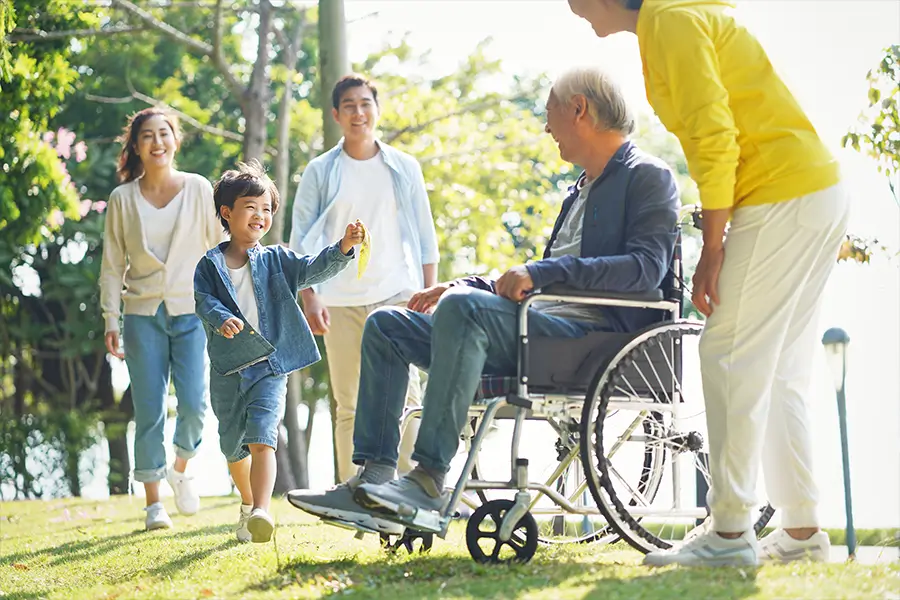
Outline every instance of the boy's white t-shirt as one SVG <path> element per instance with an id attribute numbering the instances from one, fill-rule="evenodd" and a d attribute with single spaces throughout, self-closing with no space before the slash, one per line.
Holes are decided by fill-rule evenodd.
<path id="1" fill-rule="evenodd" d="M 327 243 L 334 243 L 343 237 L 347 225 L 360 219 L 372 234 L 371 252 L 367 268 L 361 279 L 357 279 L 357 264 L 353 265 L 327 281 L 319 285 L 317 290 L 326 306 L 364 306 L 384 301 L 402 292 L 412 293 L 417 290 L 414 262 L 408 257 L 401 238 L 398 207 L 390 168 L 385 164 L 381 152 L 371 159 L 359 161 L 341 152 L 341 186 L 326 219 L 325 232 Z"/>
<path id="2" fill-rule="evenodd" d="M 249 259 L 244 265 L 238 269 L 234 269 L 228 268 L 229 274 L 235 289 L 237 304 L 248 325 L 258 332 L 260 331 L 257 304 L 253 286 L 253 283 Z"/>
<path id="3" fill-rule="evenodd" d="M 154 206 L 142 196 L 138 205 L 142 225 L 148 249 L 154 255 L 164 264 L 167 260 L 173 236 L 176 222 L 182 205 L 183 189 L 164 207 L 160 209 Z"/>

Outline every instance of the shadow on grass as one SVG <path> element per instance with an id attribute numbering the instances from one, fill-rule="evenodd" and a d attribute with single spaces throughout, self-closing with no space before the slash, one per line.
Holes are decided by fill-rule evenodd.
<path id="1" fill-rule="evenodd" d="M 31 560 L 44 556 L 54 557 L 47 565 L 52 567 L 95 559 L 97 556 L 113 552 L 132 542 L 145 541 L 149 537 L 159 535 L 159 540 L 174 540 L 213 535 L 228 534 L 233 532 L 233 525 L 229 524 L 213 525 L 180 531 L 167 535 L 162 532 L 148 532 L 143 529 L 134 530 L 130 532 L 104 537 L 89 536 L 82 540 L 65 543 L 35 551 L 17 553 L 6 555 L 0 555 L 0 563 L 26 563 Z"/>
<path id="2" fill-rule="evenodd" d="M 328 560 L 302 557 L 285 564 L 274 577 L 245 588 L 245 592 L 314 587 L 325 593 L 352 592 L 356 598 L 438 598 L 447 596 L 494 597 L 518 597 L 530 591 L 551 588 L 578 588 L 582 597 L 609 600 L 634 600 L 638 598 L 726 598 L 738 600 L 758 593 L 755 568 L 680 569 L 672 568 L 652 570 L 598 557 L 596 562 L 539 556 L 533 562 L 519 564 L 482 565 L 466 557 L 425 554 L 406 555 L 402 553 L 372 562 L 360 563 L 351 556 Z"/>

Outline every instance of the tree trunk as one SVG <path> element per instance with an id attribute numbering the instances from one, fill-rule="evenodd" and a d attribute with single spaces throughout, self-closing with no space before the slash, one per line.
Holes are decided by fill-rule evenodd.
<path id="1" fill-rule="evenodd" d="M 244 94 L 242 105 L 245 125 L 243 148 L 243 158 L 245 162 L 255 158 L 262 162 L 268 136 L 266 115 L 268 101 L 270 93 L 268 75 L 269 54 L 270 48 L 269 40 L 272 24 L 272 7 L 269 0 L 259 0 L 259 18 L 257 54 L 251 75 L 249 84 Z"/>
<path id="2" fill-rule="evenodd" d="M 127 426 L 133 415 L 133 403 L 130 385 L 125 391 L 116 411 L 119 418 L 107 418 L 104 429 L 109 450 L 109 464 L 108 487 L 110 495 L 121 495 L 128 494 L 129 477 L 131 470 L 127 441 Z"/>
<path id="3" fill-rule="evenodd" d="M 324 140 L 324 149 L 328 150 L 340 140 L 342 134 L 338 125 L 332 117 L 331 91 L 338 80 L 351 71 L 347 56 L 346 25 L 343 0 L 319 0 L 319 24 L 320 84 L 319 94 L 323 120 Z M 334 482 L 340 484 L 335 441 L 335 436 L 332 434 L 334 473 Z M 332 432 L 334 432 L 335 418 L 335 401 L 330 402 Z"/>
<path id="4" fill-rule="evenodd" d="M 296 24 L 287 47 L 284 52 L 284 64 L 287 68 L 287 73 L 280 103 L 277 124 L 276 147 L 277 151 L 275 171 L 276 179 L 275 183 L 282 197 L 282 207 L 287 205 L 285 198 L 289 192 L 291 170 L 290 165 L 290 139 L 291 109 L 293 102 L 293 80 L 297 71 L 297 61 L 305 18 L 305 13 L 301 13 Z M 281 210 L 273 216 L 273 223 L 268 235 L 273 244 L 286 241 L 284 237 L 286 210 Z"/>
<path id="5" fill-rule="evenodd" d="M 302 397 L 302 376 L 300 371 L 292 373 L 289 377 L 284 424 L 288 434 L 288 453 L 291 470 L 295 478 L 298 488 L 309 488 L 308 459 L 308 447 L 306 441 L 306 434 L 299 426 L 298 410 Z"/>
<path id="6" fill-rule="evenodd" d="M 276 451 L 276 466 L 277 464 L 276 477 L 273 492 L 274 495 L 285 495 L 288 491 L 298 488 L 297 484 L 292 472 L 290 461 L 288 454 L 288 441 L 285 436 L 283 429 L 279 427 L 278 436 L 278 445 Z"/>
<path id="7" fill-rule="evenodd" d="M 343 0 L 319 0 L 319 24 L 320 82 L 320 101 L 323 119 L 324 137 L 324 146 L 326 150 L 335 145 L 341 137 L 341 130 L 332 117 L 331 92 L 337 80 L 351 71 L 347 55 L 345 12 Z"/>
<path id="8" fill-rule="evenodd" d="M 66 453 L 65 474 L 72 496 L 77 497 L 81 497 L 81 491 L 78 465 L 79 461 L 80 453 L 70 451 Z"/>

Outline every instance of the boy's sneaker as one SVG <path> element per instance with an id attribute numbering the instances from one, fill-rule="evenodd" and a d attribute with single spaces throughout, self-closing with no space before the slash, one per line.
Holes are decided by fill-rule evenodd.
<path id="1" fill-rule="evenodd" d="M 195 514 L 199 509 L 199 496 L 194 487 L 192 482 L 193 478 L 188 476 L 184 473 L 178 473 L 172 468 L 168 471 L 167 480 L 174 493 L 176 507 L 181 515 L 189 516 Z"/>
<path id="2" fill-rule="evenodd" d="M 823 531 L 819 531 L 806 540 L 798 540 L 793 538 L 783 529 L 778 529 L 768 535 L 760 541 L 759 558 L 760 562 L 788 562 L 806 560 L 816 562 L 824 562 L 829 560 L 831 543 L 828 534 Z"/>
<path id="3" fill-rule="evenodd" d="M 255 543 L 263 543 L 268 542 L 271 538 L 275 527 L 273 519 L 266 511 L 261 508 L 254 508 L 248 518 L 247 528 L 251 536 L 251 541 Z"/>
<path id="4" fill-rule="evenodd" d="M 290 491 L 287 496 L 289 501 L 293 506 L 319 517 L 339 520 L 354 524 L 383 533 L 393 535 L 401 535 L 406 530 L 404 526 L 381 518 L 360 506 L 354 499 L 353 495 L 356 488 L 360 486 L 362 482 L 358 474 L 352 477 L 346 482 L 324 491 L 301 489 Z"/>
<path id="5" fill-rule="evenodd" d="M 162 502 L 157 502 L 145 508 L 146 513 L 145 524 L 145 529 L 149 531 L 151 530 L 171 528 L 173 524 Z"/>
<path id="6" fill-rule="evenodd" d="M 252 536 L 249 530 L 248 525 L 252 510 L 252 505 L 247 505 L 241 504 L 239 514 L 239 519 L 236 531 L 236 536 L 239 542 L 245 543 L 251 541 Z"/>
<path id="7" fill-rule="evenodd" d="M 650 566 L 665 566 L 673 564 L 688 566 L 755 566 L 759 563 L 757 556 L 759 544 L 752 530 L 735 539 L 725 539 L 713 531 L 707 531 L 698 535 L 682 545 L 673 549 L 650 552 L 643 558 L 643 564 Z"/>
<path id="8" fill-rule="evenodd" d="M 428 479 L 428 475 L 421 475 L 414 470 L 401 478 L 381 484 L 362 484 L 354 491 L 354 498 L 362 507 L 377 511 L 395 514 L 400 513 L 400 506 L 405 506 L 430 511 L 441 511 L 450 494 L 440 492 L 435 486 L 433 481 L 419 481 L 419 475 Z M 434 488 L 430 493 L 426 491 L 426 486 Z"/>

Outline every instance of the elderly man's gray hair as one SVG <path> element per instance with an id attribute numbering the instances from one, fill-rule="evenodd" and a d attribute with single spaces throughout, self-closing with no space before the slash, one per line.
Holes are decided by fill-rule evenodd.
<path id="1" fill-rule="evenodd" d="M 635 120 L 630 110 L 619 85 L 608 75 L 599 69 L 589 68 L 576 68 L 568 71 L 558 78 L 552 87 L 552 92 L 561 103 L 568 104 L 575 95 L 583 95 L 587 101 L 588 112 L 598 127 L 618 131 L 625 135 L 630 135 L 635 130 Z"/>

